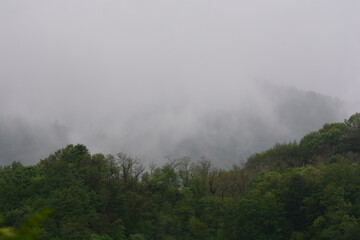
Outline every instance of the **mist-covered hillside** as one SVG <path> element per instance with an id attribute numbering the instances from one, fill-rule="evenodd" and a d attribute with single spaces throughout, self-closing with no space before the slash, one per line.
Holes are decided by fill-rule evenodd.
<path id="1" fill-rule="evenodd" d="M 237 163 L 245 159 L 252 153 L 263 150 L 270 147 L 276 142 L 280 143 L 290 141 L 298 140 L 304 135 L 318 128 L 327 122 L 340 121 L 346 118 L 346 107 L 345 103 L 338 99 L 312 92 L 299 90 L 291 87 L 281 87 L 267 84 L 259 86 L 259 98 L 250 98 L 246 104 L 241 103 L 242 107 L 238 106 L 221 111 L 209 111 L 201 116 L 201 123 L 199 128 L 187 138 L 182 139 L 175 147 L 173 152 L 179 155 L 187 155 L 198 158 L 203 154 L 213 160 L 221 166 Z"/>
<path id="2" fill-rule="evenodd" d="M 42 125 L 39 123 L 28 122 L 24 119 L 15 117 L 11 118 L 5 118 L 0 115 L 0 154 L 1 152 L 0 161 L 0 165 L 5 165 L 14 161 L 18 161 L 26 165 L 38 162 L 42 158 L 47 155 L 52 151 L 55 151 L 59 146 L 69 144 L 68 132 L 66 127 L 55 123 L 50 125 Z"/>
<path id="3" fill-rule="evenodd" d="M 277 144 L 263 152 L 253 154 L 244 165 L 235 164 L 230 168 L 216 168 L 209 159 L 204 158 L 197 160 L 189 158 L 170 159 L 165 163 L 157 166 L 153 165 L 147 170 L 141 161 L 123 153 L 113 155 L 93 154 L 83 144 L 69 145 L 56 151 L 35 165 L 25 166 L 15 161 L 10 165 L 0 167 L 0 206 L 2 222 L 0 226 L 0 239 L 29 240 L 205 240 L 263 240 L 267 239 L 286 240 L 357 240 L 360 232 L 360 113 L 356 113 L 342 122 L 324 124 L 321 128 L 306 135 L 297 143 L 289 143 Z"/>
<path id="4" fill-rule="evenodd" d="M 242 160 L 254 152 L 263 150 L 278 142 L 294 140 L 328 122 L 345 120 L 351 113 L 360 111 L 358 103 L 348 110 L 341 101 L 325 96 L 331 96 L 346 101 L 359 102 L 360 33 L 358 29 L 360 2 L 345 3 L 338 1 L 327 2 L 281 1 L 275 5 L 269 1 L 141 1 L 34 1 L 19 0 L 15 1 L 0 1 L 0 109 L 0 165 L 17 160 L 27 165 L 35 163 L 55 150 L 67 144 L 83 143 L 93 152 L 113 153 L 125 152 L 139 158 L 145 163 L 165 161 L 164 156 L 177 157 L 187 155 L 195 159 L 205 155 L 219 166 L 229 166 Z M 258 84 L 257 80 L 277 84 Z"/>
<path id="5" fill-rule="evenodd" d="M 165 103 L 140 109 L 135 114 L 121 115 L 115 111 L 111 113 L 104 114 L 102 109 L 95 109 L 92 118 L 85 113 L 83 117 L 70 121 L 50 122 L 51 117 L 45 121 L 25 116 L 9 117 L 5 112 L 1 112 L 0 137 L 0 163 L 4 165 L 16 160 L 26 164 L 34 164 L 58 148 L 67 144 L 82 142 L 95 152 L 106 152 L 111 153 L 124 152 L 137 156 L 147 163 L 164 161 L 165 156 L 179 157 L 186 156 L 197 159 L 204 155 L 220 167 L 229 166 L 243 160 L 254 152 L 261 151 L 271 146 L 276 142 L 283 142 L 296 140 L 307 133 L 318 128 L 327 122 L 341 121 L 347 117 L 346 104 L 340 100 L 313 92 L 304 91 L 291 87 L 286 87 L 267 84 L 254 84 L 252 90 L 248 93 L 242 89 L 229 91 L 228 98 L 219 96 L 226 96 L 226 92 L 206 94 L 197 100 L 193 98 L 183 101 Z M 73 119 L 71 115 L 67 118 Z M 218 89 L 224 91 L 228 89 Z"/>

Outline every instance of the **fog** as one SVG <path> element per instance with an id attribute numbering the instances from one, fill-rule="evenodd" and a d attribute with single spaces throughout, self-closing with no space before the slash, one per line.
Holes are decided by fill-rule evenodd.
<path id="1" fill-rule="evenodd" d="M 327 0 L 221 1 L 200 0 L 162 1 L 95 1 L 91 0 L 31 1 L 0 1 L 0 163 L 5 164 L 15 160 L 31 164 L 69 143 L 83 143 L 93 152 L 114 153 L 122 151 L 137 156 L 147 163 L 161 161 L 167 156 L 189 155 L 194 158 L 204 155 L 224 166 L 243 160 L 255 151 L 261 151 L 278 142 L 297 140 L 305 134 L 318 128 L 326 122 L 341 121 L 360 109 L 360 26 L 360 2 Z"/>

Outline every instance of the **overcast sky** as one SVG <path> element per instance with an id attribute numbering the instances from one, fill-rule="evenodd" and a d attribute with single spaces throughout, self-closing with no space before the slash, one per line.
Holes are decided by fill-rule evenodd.
<path id="1" fill-rule="evenodd" d="M 360 1 L 356 0 L 247 0 L 176 0 L 130 0 L 126 1 L 90 0 L 62 0 L 54 1 L 0 0 L 0 120 L 3 128 L 5 123 L 16 119 L 36 127 L 53 126 L 57 129 L 67 129 L 69 141 L 81 141 L 86 143 L 86 139 L 97 139 L 96 144 L 111 145 L 110 150 L 119 145 L 114 136 L 118 136 L 123 147 L 126 146 L 124 138 L 133 138 L 129 131 L 142 135 L 148 141 L 153 141 L 152 134 L 160 129 L 164 133 L 183 124 L 179 132 L 170 132 L 173 138 L 182 137 L 195 129 L 199 123 L 196 114 L 202 111 L 226 109 L 236 105 L 242 107 L 262 97 L 254 85 L 254 81 L 267 82 L 294 87 L 340 98 L 350 102 L 360 102 Z M 94 143 L 92 147 L 100 151 L 105 150 Z M 144 152 L 158 151 L 149 146 Z M 259 111 L 265 111 L 268 106 L 262 105 Z M 161 117 L 154 117 L 158 112 Z M 108 135 L 113 136 L 109 142 Z"/>

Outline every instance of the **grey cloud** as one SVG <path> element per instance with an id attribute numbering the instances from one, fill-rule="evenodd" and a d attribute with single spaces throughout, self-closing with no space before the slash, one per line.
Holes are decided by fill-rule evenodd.
<path id="1" fill-rule="evenodd" d="M 37 123 L 31 123 L 25 119 L 15 118 L 7 118 L 1 117 L 0 132 L 0 165 L 7 165 L 14 161 L 18 161 L 26 165 L 33 164 L 46 157 L 60 147 L 68 143 L 69 143 L 68 130 L 66 127 L 56 123 L 48 126 L 42 126 Z"/>
<path id="2" fill-rule="evenodd" d="M 269 142 L 291 140 L 321 125 L 324 121 L 341 120 L 355 110 L 359 110 L 360 62 L 359 2 L 350 0 L 340 2 L 335 0 L 299 1 L 278 0 L 274 1 L 207 1 L 203 0 L 165 1 L 161 0 L 149 1 L 73 1 L 69 0 L 57 1 L 36 0 L 32 1 L 1 1 L 0 6 L 0 100 L 1 117 L 22 119 L 22 125 L 32 133 L 46 131 L 57 136 L 51 129 L 54 121 L 68 127 L 66 137 L 60 137 L 58 142 L 85 143 L 94 151 L 108 152 L 127 151 L 145 158 L 150 155 L 152 159 L 162 158 L 163 154 L 206 154 L 217 158 L 230 148 L 242 153 L 232 153 L 225 159 L 239 159 L 254 150 L 269 146 Z M 309 96 L 304 92 L 281 88 L 273 91 L 260 88 L 254 79 L 313 91 L 355 103 L 344 106 L 325 97 Z M 310 112 L 304 107 L 310 104 L 303 99 L 314 99 L 314 105 Z M 4 135 L 17 133 L 11 131 L 1 122 Z M 265 140 L 257 134 L 256 129 L 267 131 Z M 260 141 L 259 145 L 252 145 L 256 141 Z M 43 140 L 49 137 L 41 134 Z"/>

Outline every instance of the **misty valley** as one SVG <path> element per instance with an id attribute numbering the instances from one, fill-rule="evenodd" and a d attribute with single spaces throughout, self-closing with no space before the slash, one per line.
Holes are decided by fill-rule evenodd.
<path id="1" fill-rule="evenodd" d="M 245 239 L 249 240 L 284 239 L 298 240 L 303 239 L 358 239 L 360 232 L 360 115 L 356 113 L 343 122 L 330 123 L 304 136 L 300 141 L 278 144 L 265 151 L 251 155 L 244 164 L 235 164 L 229 168 L 218 168 L 207 158 L 192 159 L 188 157 L 174 158 L 170 157 L 161 165 L 151 164 L 147 167 L 138 159 L 124 153 L 111 155 L 91 154 L 86 146 L 80 144 L 65 146 L 34 165 L 25 166 L 18 162 L 14 162 L 9 165 L 0 167 L 0 208 L 2 216 L 0 231 L 0 239 L 85 240 L 121 240 L 220 239 Z"/>
<path id="2" fill-rule="evenodd" d="M 360 233 L 360 1 L 318 0 L 299 1 L 277 0 L 135 0 L 0 0 L 0 240 L 359 240 Z"/>

